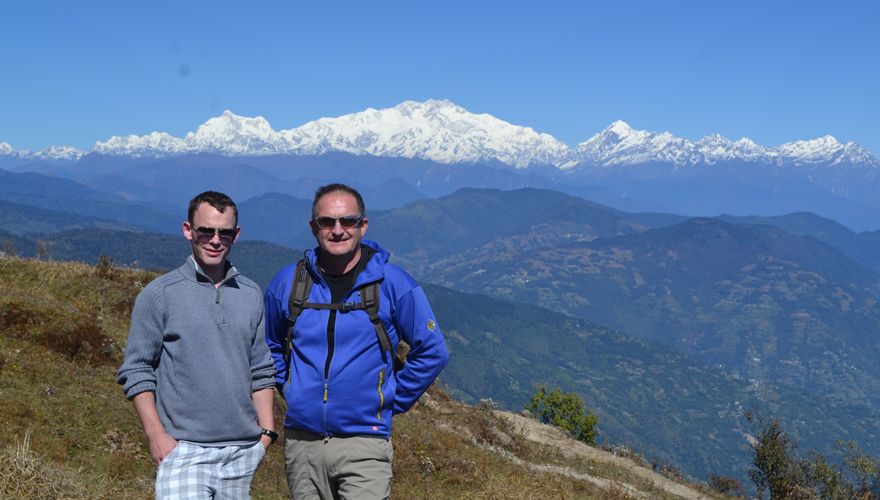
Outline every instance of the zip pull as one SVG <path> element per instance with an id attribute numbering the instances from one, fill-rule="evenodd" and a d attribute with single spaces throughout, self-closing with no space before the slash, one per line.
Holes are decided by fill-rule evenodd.
<path id="1" fill-rule="evenodd" d="M 327 403 L 328 397 L 328 385 L 326 382 L 324 385 L 323 402 L 326 403 Z"/>
<path id="2" fill-rule="evenodd" d="M 215 304 L 219 304 L 220 302 L 220 287 L 216 287 L 216 293 L 215 300 Z"/>

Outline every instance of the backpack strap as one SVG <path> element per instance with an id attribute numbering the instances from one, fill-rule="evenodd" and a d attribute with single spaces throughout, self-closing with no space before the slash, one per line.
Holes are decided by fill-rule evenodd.
<path id="1" fill-rule="evenodd" d="M 288 368 L 288 381 L 290 376 L 289 370 L 292 347 L 293 331 L 294 325 L 297 319 L 306 307 L 307 301 L 313 281 L 311 276 L 307 269 L 305 259 L 301 259 L 298 263 L 294 274 L 294 278 L 291 288 L 288 307 L 289 314 L 287 319 L 288 323 L 287 333 L 284 345 L 284 358 L 285 364 Z"/>
<path id="2" fill-rule="evenodd" d="M 391 340 L 381 321 L 379 314 L 379 282 L 374 282 L 360 290 L 363 307 L 369 315 L 372 324 L 376 332 L 381 347 L 384 352 L 390 353 L 392 349 Z"/>
<path id="3" fill-rule="evenodd" d="M 363 307 L 369 315 L 372 324 L 376 332 L 382 350 L 393 358 L 393 368 L 395 373 L 404 367 L 404 361 L 399 358 L 395 352 L 392 352 L 392 342 L 380 318 L 379 313 L 380 282 L 377 281 L 361 289 L 360 291 Z"/>

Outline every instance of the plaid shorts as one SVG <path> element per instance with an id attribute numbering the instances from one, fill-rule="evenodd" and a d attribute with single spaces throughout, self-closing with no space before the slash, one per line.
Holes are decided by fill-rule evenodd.
<path id="1" fill-rule="evenodd" d="M 157 471 L 155 490 L 157 499 L 198 499 L 211 498 L 236 500 L 250 498 L 250 489 L 254 474 L 265 453 L 263 445 L 259 441 L 254 445 L 215 447 L 206 447 L 187 442 L 180 441 L 173 451 L 162 460 Z"/>

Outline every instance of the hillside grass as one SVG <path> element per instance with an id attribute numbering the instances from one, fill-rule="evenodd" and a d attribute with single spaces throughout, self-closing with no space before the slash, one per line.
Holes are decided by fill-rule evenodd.
<path id="1" fill-rule="evenodd" d="M 152 498 L 155 471 L 136 414 L 115 381 L 115 373 L 122 360 L 131 307 L 138 291 L 156 275 L 150 272 L 116 269 L 107 260 L 96 266 L 74 263 L 47 262 L 0 256 L 0 401 L 0 498 Z M 651 492 L 651 499 L 665 496 L 630 478 L 625 471 L 604 465 L 573 461 L 557 449 L 527 442 L 485 406 L 469 406 L 452 401 L 445 391 L 435 386 L 412 411 L 395 419 L 394 498 L 629 498 L 626 488 L 618 485 L 633 482 L 640 491 Z M 288 497 L 281 445 L 272 446 L 256 475 L 252 494 L 257 500 Z M 566 474 L 532 468 L 524 463 L 561 467 L 611 479 L 607 489 Z M 284 404 L 276 398 L 276 424 L 279 429 Z"/>

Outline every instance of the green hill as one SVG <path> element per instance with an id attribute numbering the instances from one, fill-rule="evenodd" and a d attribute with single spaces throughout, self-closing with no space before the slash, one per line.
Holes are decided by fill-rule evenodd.
<path id="1" fill-rule="evenodd" d="M 590 320 L 688 353 L 707 365 L 718 366 L 742 379 L 792 386 L 809 393 L 831 397 L 842 402 L 880 406 L 880 369 L 871 355 L 880 347 L 877 276 L 847 259 L 842 253 L 812 238 L 793 236 L 773 227 L 733 224 L 707 219 L 696 219 L 673 226 L 618 238 L 559 245 L 535 251 L 523 251 L 516 241 L 499 240 L 481 249 L 439 261 L 425 274 L 432 281 L 460 289 L 518 301 L 531 301 L 548 308 Z"/>
<path id="2" fill-rule="evenodd" d="M 647 341 L 528 304 L 506 302 L 474 294 L 466 294 L 435 286 L 425 287 L 451 350 L 451 361 L 443 377 L 453 394 L 469 402 L 489 397 L 513 410 L 522 408 L 539 383 L 577 393 L 600 415 L 599 439 L 634 448 L 660 463 L 671 464 L 697 477 L 706 478 L 711 474 L 728 474 L 747 482 L 750 426 L 743 415 L 746 410 L 777 417 L 805 447 L 830 452 L 836 439 L 855 441 L 876 450 L 878 416 L 869 406 L 841 402 L 783 385 L 763 384 L 727 375 L 723 371 Z"/>
<path id="3" fill-rule="evenodd" d="M 115 382 L 115 372 L 121 362 L 133 298 L 157 274 L 111 267 L 0 257 L 0 492 L 1 498 L 152 498 L 155 469 L 134 410 Z M 576 444 L 560 436 L 555 443 L 537 442 L 485 406 L 469 406 L 451 401 L 441 390 L 434 389 L 411 411 L 395 418 L 394 498 L 681 498 L 644 464 L 640 466 L 599 450 L 591 450 L 588 457 L 570 455 Z M 257 499 L 288 498 L 280 445 L 271 447 L 256 476 L 252 495 Z M 687 492 L 686 498 L 718 498 L 706 490 L 696 490 L 694 485 L 684 485 L 674 490 Z M 282 403 L 276 400 L 276 426 L 280 427 Z"/>
<path id="4" fill-rule="evenodd" d="M 499 238 L 525 233 L 537 227 L 557 238 L 563 238 L 567 241 L 577 241 L 635 233 L 646 228 L 627 218 L 626 214 L 586 200 L 554 191 L 534 189 L 507 191 L 465 188 L 447 196 L 434 200 L 420 200 L 399 208 L 379 213 L 372 217 L 368 237 L 381 242 L 414 273 L 420 273 L 423 268 L 439 259 L 470 249 L 474 249 Z"/>

